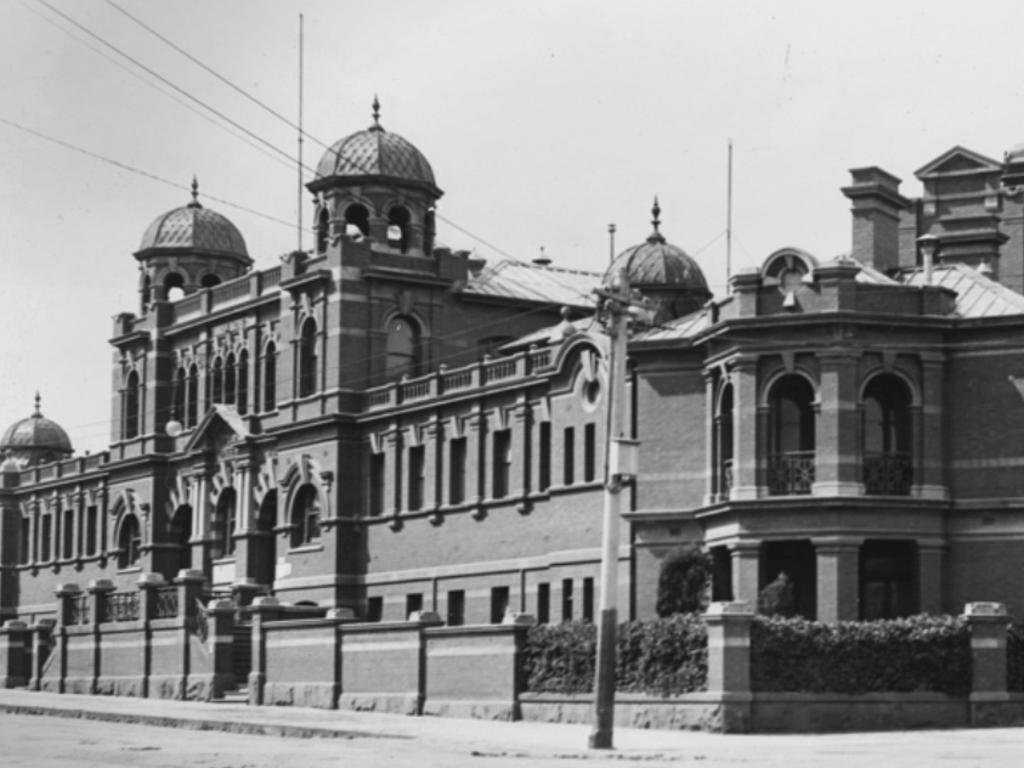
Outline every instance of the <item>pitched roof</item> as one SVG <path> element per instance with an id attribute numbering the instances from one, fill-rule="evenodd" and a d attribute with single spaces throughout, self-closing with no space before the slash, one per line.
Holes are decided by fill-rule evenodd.
<path id="1" fill-rule="evenodd" d="M 957 316 L 968 319 L 1024 314 L 1024 296 L 982 274 L 969 266 L 959 263 L 950 263 L 934 266 L 932 276 L 932 285 L 947 288 L 956 292 L 955 311 Z M 920 287 L 926 283 L 922 269 L 903 274 L 903 284 Z"/>
<path id="2" fill-rule="evenodd" d="M 464 294 L 583 308 L 594 308 L 593 290 L 600 286 L 603 274 L 580 270 L 573 270 L 525 263 L 506 259 L 485 268 L 471 278 L 463 290 Z"/>

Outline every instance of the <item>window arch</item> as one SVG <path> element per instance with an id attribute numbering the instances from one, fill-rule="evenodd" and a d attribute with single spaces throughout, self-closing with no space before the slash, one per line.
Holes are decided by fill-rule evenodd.
<path id="1" fill-rule="evenodd" d="M 406 253 L 409 247 L 410 223 L 411 218 L 408 209 L 402 206 L 393 206 L 388 213 L 388 222 L 387 239 L 389 244 L 399 249 L 402 253 Z"/>
<path id="2" fill-rule="evenodd" d="M 263 376 L 262 380 L 263 388 L 263 397 L 261 405 L 264 412 L 271 412 L 276 410 L 276 361 L 277 355 L 275 343 L 271 341 L 266 345 L 264 354 L 263 367 Z"/>
<path id="3" fill-rule="evenodd" d="M 292 505 L 291 521 L 292 529 L 292 546 L 296 547 L 314 542 L 320 538 L 321 534 L 320 524 L 321 514 L 319 495 L 316 487 L 308 483 L 303 485 L 297 490 Z"/>
<path id="4" fill-rule="evenodd" d="M 386 343 L 386 375 L 390 378 L 397 378 L 407 374 L 413 376 L 420 373 L 421 365 L 422 349 L 420 329 L 418 324 L 413 318 L 403 315 L 397 315 L 388 321 Z"/>
<path id="5" fill-rule="evenodd" d="M 317 328 L 316 321 L 310 317 L 302 323 L 299 340 L 298 381 L 298 396 L 303 397 L 311 395 L 317 390 Z"/>
<path id="6" fill-rule="evenodd" d="M 210 273 L 203 276 L 200 283 L 202 288 L 213 288 L 221 283 L 221 278 L 215 274 Z"/>
<path id="7" fill-rule="evenodd" d="M 323 207 L 319 210 L 316 232 L 316 247 L 318 253 L 325 253 L 327 249 L 329 236 L 329 228 L 330 216 L 327 207 Z"/>
<path id="8" fill-rule="evenodd" d="M 184 366 L 177 368 L 173 384 L 172 411 L 171 419 L 180 422 L 185 422 L 186 418 L 186 399 L 188 379 L 188 375 Z"/>
<path id="9" fill-rule="evenodd" d="M 346 208 L 345 212 L 346 234 L 350 236 L 367 237 L 369 234 L 369 214 L 367 208 L 361 204 L 357 203 L 353 203 Z"/>
<path id="10" fill-rule="evenodd" d="M 213 359 L 210 377 L 212 404 L 219 404 L 223 402 L 223 361 L 219 355 Z"/>
<path id="11" fill-rule="evenodd" d="M 123 517 L 118 535 L 118 568 L 123 569 L 133 566 L 139 562 L 141 555 L 141 530 L 138 519 L 134 513 L 128 513 Z"/>
<path id="12" fill-rule="evenodd" d="M 899 377 L 892 374 L 881 374 L 872 378 L 864 389 L 862 413 L 862 436 L 863 480 L 867 494 L 909 495 L 913 483 L 911 395 L 908 385 Z"/>
<path id="13" fill-rule="evenodd" d="M 224 391 L 223 402 L 228 405 L 234 405 L 236 401 L 236 369 L 237 363 L 234 353 L 229 353 L 225 361 L 224 374 Z"/>
<path id="14" fill-rule="evenodd" d="M 774 495 L 783 494 L 809 494 L 814 481 L 815 435 L 814 390 L 808 380 L 801 375 L 789 374 L 778 379 L 771 388 L 769 396 L 769 492 Z"/>
<path id="15" fill-rule="evenodd" d="M 239 354 L 237 368 L 237 396 L 236 400 L 238 413 L 245 416 L 248 411 L 248 352 L 244 348 Z"/>
<path id="16" fill-rule="evenodd" d="M 126 378 L 123 393 L 123 438 L 128 439 L 137 437 L 140 432 L 140 378 L 136 370 L 131 370 Z"/>
<path id="17" fill-rule="evenodd" d="M 198 418 L 198 399 L 199 369 L 197 364 L 193 363 L 189 368 L 187 385 L 186 408 L 186 427 L 193 427 L 197 424 Z"/>
<path id="18" fill-rule="evenodd" d="M 718 454 L 716 464 L 718 475 L 718 486 L 716 490 L 720 498 L 725 499 L 729 498 L 733 482 L 733 385 L 727 382 L 720 391 L 717 410 L 715 414 L 715 446 Z"/>
<path id="19" fill-rule="evenodd" d="M 225 557 L 233 554 L 235 550 L 235 542 L 234 535 L 237 517 L 237 497 L 235 489 L 231 487 L 225 487 L 219 494 L 213 520 L 213 533 L 215 541 L 213 557 Z"/>

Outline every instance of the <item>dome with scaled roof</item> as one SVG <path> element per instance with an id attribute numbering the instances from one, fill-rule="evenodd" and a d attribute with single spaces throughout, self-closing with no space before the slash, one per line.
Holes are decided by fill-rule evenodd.
<path id="1" fill-rule="evenodd" d="M 65 430 L 57 423 L 43 416 L 40 410 L 40 397 L 37 392 L 35 400 L 35 411 L 28 417 L 17 421 L 8 428 L 0 441 L 0 453 L 6 457 L 4 465 L 13 460 L 19 467 L 23 468 L 66 458 L 74 452 L 71 443 Z"/>
<path id="2" fill-rule="evenodd" d="M 323 155 L 318 164 L 313 185 L 322 180 L 339 177 L 361 178 L 366 177 L 381 177 L 425 187 L 439 196 L 440 192 L 437 187 L 432 169 L 426 158 L 414 145 L 398 134 L 386 131 L 379 123 L 379 101 L 375 98 L 373 104 L 373 124 L 368 129 L 354 133 L 334 143 Z"/>
<path id="3" fill-rule="evenodd" d="M 653 231 L 644 242 L 626 249 L 616 257 L 606 275 L 606 281 L 624 268 L 627 272 L 630 286 L 659 303 L 659 315 L 662 320 L 682 316 L 700 308 L 711 296 L 705 277 L 697 262 L 682 249 L 668 242 L 660 231 L 660 207 L 656 197 L 652 209 Z"/>
<path id="4" fill-rule="evenodd" d="M 152 255 L 154 251 L 179 251 L 202 252 L 212 255 L 233 257 L 246 263 L 251 263 L 243 237 L 237 227 L 226 217 L 201 205 L 198 201 L 198 182 L 193 178 L 192 189 L 193 200 L 186 205 L 172 210 L 156 218 L 144 232 L 137 254 Z"/>

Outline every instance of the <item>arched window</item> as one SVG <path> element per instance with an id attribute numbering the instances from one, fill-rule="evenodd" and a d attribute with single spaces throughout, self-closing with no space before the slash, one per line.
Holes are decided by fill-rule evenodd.
<path id="1" fill-rule="evenodd" d="M 718 483 L 717 492 L 722 499 L 729 498 L 733 483 L 733 385 L 728 383 L 721 390 L 715 421 L 717 457 Z"/>
<path id="2" fill-rule="evenodd" d="M 263 412 L 271 412 L 276 410 L 276 348 L 275 343 L 271 342 L 266 345 L 263 364 L 263 397 L 262 408 Z"/>
<path id="3" fill-rule="evenodd" d="M 793 374 L 784 376 L 773 385 L 769 398 L 770 421 L 769 434 L 769 493 L 774 494 L 809 494 L 814 481 L 815 435 L 814 392 L 810 383 L 804 377 Z"/>
<path id="4" fill-rule="evenodd" d="M 187 384 L 186 412 L 185 427 L 193 427 L 197 424 L 198 418 L 198 403 L 199 371 L 197 363 L 193 363 L 189 368 Z"/>
<path id="5" fill-rule="evenodd" d="M 319 539 L 321 534 L 320 524 L 321 514 L 319 497 L 316 488 L 310 484 L 305 484 L 298 489 L 294 499 L 291 518 L 292 530 L 292 546 L 296 547 L 311 543 Z"/>
<path id="6" fill-rule="evenodd" d="M 409 245 L 410 223 L 410 215 L 408 210 L 401 206 L 395 206 L 390 209 L 388 213 L 388 222 L 387 239 L 389 244 L 397 248 L 403 253 L 407 252 Z"/>
<path id="7" fill-rule="evenodd" d="M 213 557 L 223 557 L 233 554 L 235 550 L 235 543 L 234 534 L 236 525 L 237 509 L 237 498 L 235 490 L 230 487 L 226 487 L 221 492 L 218 498 L 213 521 L 213 532 L 215 539 Z"/>
<path id="8" fill-rule="evenodd" d="M 175 510 L 170 527 L 170 542 L 172 546 L 177 547 L 177 570 L 191 568 L 191 546 L 190 542 L 192 531 L 192 508 L 188 505 L 182 505 Z"/>
<path id="9" fill-rule="evenodd" d="M 118 536 L 118 567 L 122 569 L 130 567 L 138 563 L 141 555 L 141 531 L 138 519 L 134 514 L 130 513 L 125 515 L 122 520 Z"/>
<path id="10" fill-rule="evenodd" d="M 213 288 L 221 283 L 220 277 L 214 274 L 206 274 L 201 279 L 201 286 L 204 288 Z"/>
<path id="11" fill-rule="evenodd" d="M 433 209 L 429 209 L 424 216 L 424 245 L 423 250 L 428 256 L 433 254 L 434 240 L 436 232 L 435 217 L 435 213 Z"/>
<path id="12" fill-rule="evenodd" d="M 181 274 L 172 271 L 165 276 L 163 282 L 166 298 L 170 301 L 176 301 L 184 297 L 184 279 Z"/>
<path id="13" fill-rule="evenodd" d="M 369 234 L 369 214 L 365 206 L 355 203 L 348 206 L 345 211 L 346 235 L 357 237 L 367 237 Z"/>
<path id="14" fill-rule="evenodd" d="M 188 379 L 187 370 L 183 367 L 179 367 L 176 372 L 173 384 L 172 409 L 171 419 L 183 423 L 186 419 L 186 408 L 185 408 Z"/>
<path id="15" fill-rule="evenodd" d="M 248 354 L 247 350 L 242 350 L 239 355 L 237 367 L 237 409 L 240 415 L 246 415 L 248 410 Z"/>
<path id="16" fill-rule="evenodd" d="M 317 327 L 314 318 L 308 318 L 302 323 L 299 342 L 298 389 L 298 396 L 303 397 L 311 395 L 317 390 Z"/>
<path id="17" fill-rule="evenodd" d="M 123 439 L 129 439 L 137 437 L 140 431 L 140 381 L 138 373 L 132 370 L 126 378 L 123 393 Z"/>
<path id="18" fill-rule="evenodd" d="M 400 315 L 389 320 L 387 327 L 386 354 L 386 373 L 389 378 L 397 378 L 406 374 L 413 376 L 419 374 L 421 365 L 421 344 L 419 327 L 415 320 L 406 316 Z"/>
<path id="19" fill-rule="evenodd" d="M 223 362 L 219 355 L 213 361 L 210 376 L 210 390 L 212 394 L 212 404 L 219 404 L 223 402 Z"/>
<path id="20" fill-rule="evenodd" d="M 871 379 L 864 391 L 862 443 L 863 465 L 863 480 L 867 494 L 909 495 L 913 483 L 911 397 L 910 391 L 902 379 L 892 374 L 881 374 Z"/>
<path id="21" fill-rule="evenodd" d="M 329 238 L 329 225 L 330 217 L 328 209 L 324 207 L 319 212 L 316 232 L 317 252 L 322 254 L 326 252 Z"/>
<path id="22" fill-rule="evenodd" d="M 228 405 L 233 405 L 236 401 L 236 358 L 233 353 L 229 353 L 225 361 L 224 376 L 224 395 L 223 402 Z"/>

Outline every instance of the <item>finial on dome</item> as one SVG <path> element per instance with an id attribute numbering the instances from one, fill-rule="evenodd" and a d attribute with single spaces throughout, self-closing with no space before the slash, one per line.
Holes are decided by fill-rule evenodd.
<path id="1" fill-rule="evenodd" d="M 40 393 L 37 389 L 34 400 L 35 410 L 33 416 L 37 417 L 41 417 L 41 409 L 40 411 L 41 399 Z"/>
<path id="2" fill-rule="evenodd" d="M 666 238 L 659 232 L 660 222 L 660 216 L 661 210 L 657 196 L 655 196 L 652 208 L 652 220 L 653 230 L 647 239 L 649 243 L 664 243 Z"/>
<path id="3" fill-rule="evenodd" d="M 192 200 L 190 204 L 189 202 L 189 207 L 196 208 L 202 207 L 198 202 L 198 183 L 196 175 L 194 173 L 191 188 Z"/>
<path id="4" fill-rule="evenodd" d="M 377 94 L 375 94 L 372 106 L 373 110 L 372 115 L 374 120 L 374 124 L 369 130 L 383 130 L 379 122 L 380 112 L 380 103 Z"/>

